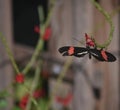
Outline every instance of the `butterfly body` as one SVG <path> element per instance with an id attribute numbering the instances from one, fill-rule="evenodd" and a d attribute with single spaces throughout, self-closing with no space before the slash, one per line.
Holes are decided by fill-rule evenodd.
<path id="1" fill-rule="evenodd" d="M 116 60 L 115 56 L 108 52 L 101 49 L 99 50 L 96 48 L 90 48 L 88 45 L 85 49 L 85 47 L 78 47 L 68 46 L 64 46 L 60 48 L 59 49 L 58 51 L 64 56 L 73 56 L 81 58 L 82 57 L 88 54 L 89 55 L 89 59 L 93 58 L 92 57 L 92 56 L 98 60 L 100 61 L 113 62 Z"/>

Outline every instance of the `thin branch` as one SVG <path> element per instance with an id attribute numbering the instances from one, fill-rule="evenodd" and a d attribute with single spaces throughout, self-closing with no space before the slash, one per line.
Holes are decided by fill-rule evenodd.
<path id="1" fill-rule="evenodd" d="M 110 25 L 110 31 L 108 39 L 104 42 L 106 43 L 100 44 L 99 44 L 95 41 L 96 46 L 100 48 L 107 48 L 105 47 L 109 46 L 110 42 L 111 43 L 113 36 L 114 28 L 113 24 L 112 19 L 108 12 L 105 11 L 95 0 L 91 0 L 94 5 L 104 16 Z"/>
<path id="2" fill-rule="evenodd" d="M 37 86 L 38 83 L 39 85 L 39 80 L 40 76 L 41 68 L 42 61 L 40 60 L 38 63 L 35 74 L 35 76 L 32 83 L 30 93 L 29 91 L 30 95 L 26 108 L 26 110 L 30 110 L 31 108 L 32 103 L 32 99 L 33 95 L 32 97 L 34 90 L 35 92 L 35 90 Z M 35 105 L 37 105 L 36 101 L 35 100 Z M 34 101 L 34 100 L 33 99 L 33 101 Z"/>
<path id="3" fill-rule="evenodd" d="M 9 47 L 5 38 L 2 33 L 0 33 L 0 37 L 2 41 L 2 42 L 4 45 L 9 58 L 10 58 L 11 64 L 12 62 L 13 67 L 15 70 L 17 74 L 21 72 L 20 71 L 16 63 L 12 53 Z"/>
<path id="4" fill-rule="evenodd" d="M 72 57 L 69 57 L 65 63 L 61 72 L 60 71 L 60 76 L 58 78 L 56 82 L 56 84 L 51 94 L 50 95 L 50 99 L 46 108 L 46 110 L 50 110 L 49 109 L 54 99 L 54 95 L 59 87 L 62 81 L 62 80 L 64 77 L 66 73 L 72 62 Z"/>
<path id="5" fill-rule="evenodd" d="M 43 24 L 45 17 L 44 19 L 43 7 L 42 6 L 38 6 L 38 12 L 40 24 L 41 22 Z"/>
<path id="6" fill-rule="evenodd" d="M 36 60 L 43 48 L 44 42 L 43 37 L 45 30 L 48 26 L 50 22 L 52 14 L 53 8 L 53 6 L 52 7 L 49 12 L 47 18 L 47 19 L 44 25 L 41 26 L 41 28 L 40 37 L 38 43 L 34 52 L 31 59 L 26 66 L 23 71 L 24 74 L 27 74 L 30 69 L 35 62 Z M 51 0 L 53 1 L 52 4 L 53 5 L 54 5 L 55 0 Z M 40 15 L 39 14 L 39 16 L 40 16 Z"/>

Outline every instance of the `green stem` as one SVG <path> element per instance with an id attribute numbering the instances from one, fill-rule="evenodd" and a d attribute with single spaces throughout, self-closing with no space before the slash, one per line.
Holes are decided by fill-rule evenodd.
<path id="1" fill-rule="evenodd" d="M 26 66 L 23 71 L 24 74 L 27 74 L 30 69 L 35 62 L 37 58 L 40 54 L 40 53 L 43 48 L 44 42 L 43 38 L 42 40 L 46 27 L 47 28 L 50 22 L 52 13 L 53 7 L 50 9 L 50 13 L 49 11 L 45 24 L 41 26 L 40 38 L 37 45 L 35 50 L 33 54 L 31 59 Z M 54 4 L 54 2 L 51 3 Z M 53 0 L 53 1 L 54 1 L 55 0 Z M 39 14 L 39 16 L 40 16 L 40 15 Z"/>
<path id="2" fill-rule="evenodd" d="M 40 20 L 39 18 L 40 23 L 42 23 L 43 25 L 44 19 L 44 15 L 42 6 L 38 6 L 38 13 Z"/>
<path id="3" fill-rule="evenodd" d="M 104 42 L 106 43 L 101 44 L 103 45 L 96 43 L 96 40 L 95 42 L 96 46 L 100 48 L 107 48 L 105 47 L 109 46 L 110 42 L 111 43 L 113 36 L 114 28 L 113 23 L 111 17 L 108 12 L 107 12 L 94 0 L 92 0 L 92 2 L 97 9 L 103 14 L 110 25 L 111 28 L 110 31 L 108 39 Z"/>
<path id="4" fill-rule="evenodd" d="M 23 72 L 25 74 L 27 74 L 32 66 L 35 62 L 35 61 L 39 55 L 41 50 L 42 50 L 44 42 L 41 38 L 38 42 L 37 46 L 34 53 L 33 54 L 31 59 L 24 69 Z"/>
<path id="5" fill-rule="evenodd" d="M 46 110 L 49 110 L 50 106 L 52 103 L 54 99 L 54 96 L 62 81 L 62 80 L 64 77 L 66 73 L 72 62 L 72 57 L 71 57 L 69 58 L 68 58 L 63 67 L 62 71 L 60 72 L 60 76 L 58 78 L 56 82 L 56 84 L 51 94 L 50 95 L 50 99 L 46 108 Z"/>
<path id="6" fill-rule="evenodd" d="M 94 28 L 92 33 L 94 33 L 102 27 L 104 27 L 105 23 L 103 22 L 96 24 L 95 28 Z M 113 10 L 110 14 L 110 15 L 112 19 L 120 10 L 120 6 L 117 7 L 117 8 Z"/>
<path id="7" fill-rule="evenodd" d="M 30 110 L 31 108 L 32 102 L 33 100 L 35 104 L 36 106 L 37 104 L 38 103 L 34 100 L 33 99 L 32 97 L 33 93 L 34 92 L 36 88 L 38 83 L 39 83 L 40 74 L 41 70 L 41 67 L 42 61 L 37 62 L 39 63 L 37 66 L 35 74 L 35 76 L 32 83 L 30 92 L 28 93 L 30 93 L 30 97 L 27 104 L 26 109 L 26 110 Z"/>
<path id="8" fill-rule="evenodd" d="M 4 45 L 8 55 L 10 59 L 14 69 L 15 69 L 15 70 L 17 74 L 21 72 L 20 71 L 16 63 L 12 53 L 9 47 L 5 38 L 2 33 L 0 33 L 0 37 L 2 41 L 2 42 Z"/>

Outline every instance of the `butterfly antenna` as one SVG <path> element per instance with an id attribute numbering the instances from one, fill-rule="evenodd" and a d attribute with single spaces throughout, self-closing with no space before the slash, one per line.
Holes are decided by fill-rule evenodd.
<path id="1" fill-rule="evenodd" d="M 79 40 L 73 37 L 73 40 L 78 41 L 80 44 L 85 45 L 83 41 L 79 41 Z"/>

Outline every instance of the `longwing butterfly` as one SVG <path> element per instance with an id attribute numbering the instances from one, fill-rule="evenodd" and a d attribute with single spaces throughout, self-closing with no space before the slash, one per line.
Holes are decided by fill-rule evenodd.
<path id="1" fill-rule="evenodd" d="M 87 53 L 89 55 L 89 59 L 91 59 L 92 56 L 96 58 L 97 60 L 101 61 L 112 62 L 116 61 L 116 57 L 110 53 L 101 49 L 101 50 L 96 49 L 98 48 L 90 48 L 88 45 L 85 49 L 85 47 L 78 47 L 68 46 L 64 46 L 58 49 L 58 51 L 64 56 L 69 56 L 82 57 L 86 55 Z"/>

